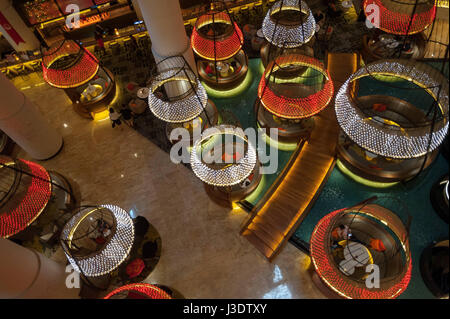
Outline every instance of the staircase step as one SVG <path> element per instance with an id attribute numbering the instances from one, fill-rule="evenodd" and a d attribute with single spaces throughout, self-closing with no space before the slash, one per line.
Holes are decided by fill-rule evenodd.
<path id="1" fill-rule="evenodd" d="M 252 222 L 248 227 L 248 229 L 252 231 L 266 243 L 269 247 L 273 248 L 277 246 L 282 240 L 283 238 L 283 234 L 279 232 L 275 232 L 271 231 L 269 227 L 265 226 L 267 225 L 263 223 L 256 223 Z"/>
<path id="2" fill-rule="evenodd" d="M 272 224 L 275 228 L 279 229 L 283 229 L 285 230 L 287 226 L 288 226 L 290 221 L 285 218 L 281 215 L 282 216 L 273 213 L 271 208 L 269 208 L 271 211 L 266 211 L 261 214 L 257 215 L 260 219 L 259 221 L 261 222 L 268 223 Z"/>
<path id="3" fill-rule="evenodd" d="M 250 230 L 246 229 L 242 235 L 244 237 L 254 246 L 267 258 L 269 258 L 273 255 L 274 251 L 269 247 L 257 236 Z"/>
<path id="4" fill-rule="evenodd" d="M 271 222 L 269 219 L 265 219 L 260 216 L 261 215 L 257 215 L 253 218 L 252 222 L 256 224 L 261 224 L 268 228 L 268 230 L 274 234 L 283 234 L 285 229 L 280 227 L 276 224 L 272 223 Z"/>

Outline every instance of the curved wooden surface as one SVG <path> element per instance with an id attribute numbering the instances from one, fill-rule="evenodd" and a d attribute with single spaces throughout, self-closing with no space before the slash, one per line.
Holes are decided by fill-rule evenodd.
<path id="1" fill-rule="evenodd" d="M 306 216 L 320 193 L 334 167 L 339 128 L 332 103 L 315 118 L 316 123 L 309 140 L 299 145 L 287 166 L 280 176 L 258 205 L 253 208 L 248 219 L 243 223 L 240 233 L 252 243 L 269 260 L 273 259 Z M 337 89 L 349 76 L 357 70 L 359 60 L 357 54 L 341 54 L 329 53 L 327 59 L 328 69 Z"/>

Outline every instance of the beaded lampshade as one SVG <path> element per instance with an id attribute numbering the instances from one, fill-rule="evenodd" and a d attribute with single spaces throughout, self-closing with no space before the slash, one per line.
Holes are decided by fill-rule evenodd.
<path id="1" fill-rule="evenodd" d="M 361 147 L 373 153 L 386 157 L 404 159 L 419 157 L 435 150 L 443 141 L 448 131 L 449 91 L 448 82 L 438 70 L 424 64 L 408 60 L 381 60 L 367 65 L 356 72 L 342 85 L 336 96 L 335 106 L 338 123 L 349 138 Z M 408 81 L 430 95 L 434 99 L 439 116 L 434 123 L 423 115 L 424 120 L 417 124 L 406 123 L 402 125 L 368 114 L 367 110 L 378 107 L 374 104 L 368 109 L 359 104 L 358 99 L 353 91 L 355 80 L 370 76 L 379 82 L 383 79 L 389 79 L 393 78 Z M 382 104 L 382 108 L 389 108 L 389 105 Z"/>
<path id="2" fill-rule="evenodd" d="M 144 283 L 133 283 L 135 284 L 126 285 L 118 288 L 109 293 L 104 299 L 117 299 L 121 298 L 128 299 L 172 299 L 165 291 L 160 288 L 156 286 Z"/>
<path id="3" fill-rule="evenodd" d="M 267 14 L 263 22 L 262 31 L 266 40 L 277 47 L 290 48 L 298 47 L 309 41 L 314 36 L 316 27 L 316 23 L 312 13 L 305 1 L 301 0 L 280 0 L 273 5 Z"/>
<path id="4" fill-rule="evenodd" d="M 281 118 L 294 119 L 298 119 L 310 117 L 320 112 L 328 105 L 332 98 L 334 93 L 333 83 L 329 74 L 321 62 L 311 57 L 298 54 L 288 54 L 279 56 L 268 65 L 261 79 L 258 90 L 258 96 L 262 104 L 268 111 Z"/>
<path id="5" fill-rule="evenodd" d="M 40 165 L 20 159 L 14 160 L 4 156 L 0 156 L 0 237 L 7 238 L 12 236 L 22 231 L 35 221 L 44 210 L 49 202 L 52 191 L 52 186 L 50 182 L 50 177 L 47 171 Z"/>
<path id="6" fill-rule="evenodd" d="M 208 101 L 206 90 L 200 82 L 196 75 L 189 67 L 186 61 L 183 57 L 176 56 L 165 59 L 157 64 L 156 69 L 156 74 L 152 79 L 149 90 L 148 101 L 149 107 L 152 113 L 158 118 L 166 122 L 175 123 L 182 123 L 187 122 L 196 118 L 204 111 Z"/>
<path id="7" fill-rule="evenodd" d="M 242 48 L 244 41 L 243 34 L 239 27 L 233 20 L 228 12 L 225 4 L 221 1 L 215 1 L 210 4 L 210 10 L 205 14 L 198 18 L 191 36 L 191 44 L 195 53 L 206 60 L 217 61 L 227 60 L 237 54 Z"/>
<path id="8" fill-rule="evenodd" d="M 53 46 L 43 52 L 42 62 L 43 74 L 44 80 L 52 86 L 59 88 L 72 88 L 80 86 L 88 82 L 97 74 L 99 67 L 99 62 L 95 56 L 75 41 L 71 40 L 64 40 L 64 41 Z"/>
<path id="9" fill-rule="evenodd" d="M 105 275 L 116 269 L 128 256 L 134 242 L 134 225 L 129 213 L 119 207 L 112 205 L 102 205 L 93 207 L 83 207 L 70 219 L 64 227 L 61 234 L 61 242 L 66 256 L 74 269 L 88 277 L 93 277 Z"/>
<path id="10" fill-rule="evenodd" d="M 191 154 L 191 166 L 197 177 L 207 184 L 221 187 L 232 186 L 242 182 L 253 172 L 257 162 L 257 153 L 255 147 L 250 143 L 242 130 L 228 125 L 220 125 L 205 130 L 200 139 L 195 142 Z"/>
<path id="11" fill-rule="evenodd" d="M 372 23 L 380 29 L 386 32 L 399 35 L 409 35 L 421 32 L 431 25 L 435 18 L 436 12 L 436 4 L 434 0 L 403 0 L 399 1 L 387 0 L 364 0 L 364 11 L 365 13 Z M 373 16 L 377 14 L 374 8 L 378 8 L 379 22 L 377 18 Z"/>
<path id="12" fill-rule="evenodd" d="M 389 299 L 398 297 L 408 286 L 411 276 L 412 264 L 407 231 L 401 220 L 391 211 L 377 204 L 365 204 L 346 209 L 342 209 L 329 214 L 319 221 L 312 234 L 310 247 L 312 263 L 319 277 L 326 286 L 342 297 L 352 299 Z M 370 288 L 366 283 L 367 269 L 378 266 L 380 277 L 378 286 Z"/>

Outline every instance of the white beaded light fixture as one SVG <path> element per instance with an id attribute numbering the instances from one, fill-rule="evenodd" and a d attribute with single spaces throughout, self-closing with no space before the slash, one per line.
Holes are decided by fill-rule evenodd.
<path id="1" fill-rule="evenodd" d="M 419 157 L 436 149 L 443 141 L 448 131 L 449 91 L 448 81 L 436 70 L 429 66 L 415 61 L 403 60 L 380 60 L 361 68 L 348 79 L 341 87 L 336 96 L 335 106 L 337 118 L 339 124 L 348 137 L 361 147 L 375 154 L 391 158 L 406 159 Z M 392 126 L 387 126 L 372 119 L 367 119 L 365 114 L 354 103 L 350 90 L 353 81 L 371 75 L 378 75 L 391 76 L 410 81 L 427 91 L 437 102 L 443 118 L 435 123 L 430 142 L 430 135 L 431 125 L 409 128 L 403 128 Z"/>
<path id="2" fill-rule="evenodd" d="M 201 114 L 206 106 L 208 99 L 205 88 L 190 70 L 186 70 L 186 75 L 183 71 L 169 70 L 159 74 L 152 83 L 148 97 L 148 103 L 150 110 L 157 118 L 166 122 L 175 123 L 183 123 L 193 120 Z M 176 81 L 184 81 L 188 86 L 192 85 L 193 90 L 186 96 L 178 100 L 172 101 L 168 101 L 156 95 L 155 91 L 163 85 L 164 85 Z"/>
<path id="3" fill-rule="evenodd" d="M 69 220 L 62 230 L 61 237 L 62 246 L 68 259 L 74 270 L 79 272 L 88 277 L 95 277 L 105 275 L 117 269 L 128 256 L 133 245 L 134 241 L 134 225 L 129 213 L 117 206 L 111 205 L 101 205 L 97 207 L 87 207 L 83 208 Z M 108 214 L 112 219 L 111 235 L 107 239 L 101 250 L 84 256 L 75 256 L 75 253 L 71 253 L 77 240 L 79 235 L 78 228 L 84 223 L 96 223 L 94 218 L 95 214 L 107 217 L 103 214 Z"/>
<path id="4" fill-rule="evenodd" d="M 301 0 L 280 0 L 274 4 L 267 14 L 263 21 L 262 30 L 264 36 L 268 42 L 278 47 L 289 48 L 293 48 L 298 47 L 309 41 L 315 33 L 316 27 L 316 23 L 312 13 L 305 1 Z M 295 11 L 299 11 L 299 14 L 304 14 L 306 17 L 304 22 L 300 24 L 293 23 L 285 24 L 280 21 L 275 20 L 273 15 L 288 10 Z"/>
<path id="5" fill-rule="evenodd" d="M 198 140 L 194 144 L 191 154 L 191 166 L 196 176 L 205 183 L 210 185 L 222 187 L 232 186 L 240 183 L 250 176 L 256 166 L 257 160 L 257 153 L 255 147 L 250 143 L 242 130 L 230 125 L 220 125 L 206 130 Z M 202 153 L 204 153 L 204 148 L 211 146 L 209 143 L 213 144 L 215 138 L 222 138 L 228 135 L 234 138 L 242 140 L 247 145 L 245 155 L 234 163 L 232 163 L 221 168 L 212 167 L 202 161 Z"/>
<path id="6" fill-rule="evenodd" d="M 163 121 L 173 123 L 182 123 L 190 121 L 198 117 L 204 110 L 207 104 L 208 99 L 207 94 L 205 89 L 193 71 L 188 67 L 186 62 L 183 57 L 171 57 L 161 62 L 159 73 L 153 79 L 149 89 L 148 102 L 150 110 L 155 116 Z M 163 87 L 169 89 L 170 95 L 165 97 L 160 89 Z"/>

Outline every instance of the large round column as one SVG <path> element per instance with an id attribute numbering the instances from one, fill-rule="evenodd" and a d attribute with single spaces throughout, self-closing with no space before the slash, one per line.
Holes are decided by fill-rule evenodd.
<path id="1" fill-rule="evenodd" d="M 48 123 L 41 114 L 26 96 L 20 91 L 2 74 L 0 74 L 0 99 L 1 103 L 0 112 L 0 129 L 19 145 L 25 151 L 33 158 L 37 160 L 45 160 L 50 158 L 57 154 L 63 145 L 63 140 L 61 135 L 53 128 Z"/>
<path id="2" fill-rule="evenodd" d="M 0 31 L 12 47 L 17 51 L 21 51 L 34 50 L 39 49 L 40 45 L 39 41 L 33 33 L 27 26 L 12 5 L 12 0 L 0 0 Z"/>
<path id="3" fill-rule="evenodd" d="M 62 298 L 78 298 L 79 288 L 68 288 L 66 282 L 71 273 L 66 273 L 66 267 L 62 264 L 57 263 L 36 252 L 16 244 L 9 240 L 0 238 L 0 299 L 9 298 L 47 298 L 51 299 Z"/>
<path id="4" fill-rule="evenodd" d="M 152 43 L 152 51 L 157 63 L 167 57 L 178 55 L 183 55 L 190 65 L 192 69 L 196 72 L 196 66 L 189 38 L 187 37 L 182 16 L 179 0 L 136 0 L 139 6 Z"/>

